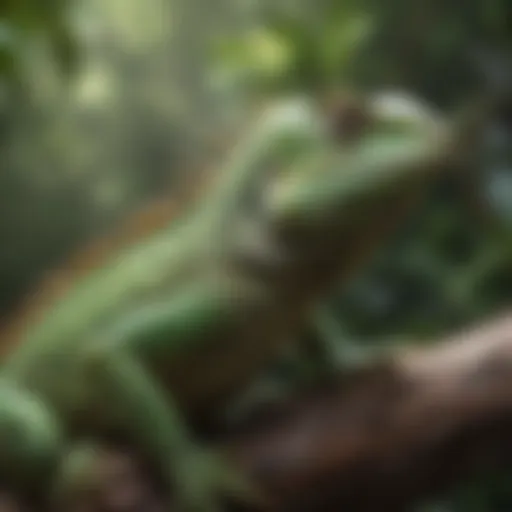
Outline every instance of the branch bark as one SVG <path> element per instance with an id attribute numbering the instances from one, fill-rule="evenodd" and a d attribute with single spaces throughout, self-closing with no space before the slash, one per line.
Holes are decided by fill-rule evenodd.
<path id="1" fill-rule="evenodd" d="M 512 312 L 471 328 L 427 348 L 400 349 L 387 359 L 334 382 L 325 383 L 291 400 L 278 410 L 267 414 L 229 434 L 219 442 L 222 449 L 244 471 L 254 478 L 267 493 L 271 503 L 264 511 L 296 512 L 323 511 L 408 511 L 422 499 L 445 490 L 469 477 L 488 470 L 508 466 L 512 458 Z M 124 495 L 117 490 L 113 495 Z"/>
<path id="2" fill-rule="evenodd" d="M 338 511 L 409 510 L 418 500 L 444 490 L 476 473 L 505 466 L 512 461 L 512 311 L 484 324 L 467 329 L 435 345 L 421 349 L 402 349 L 389 358 L 348 378 L 319 388 L 287 405 L 276 417 L 253 424 L 249 429 L 226 441 L 229 454 L 267 490 L 274 500 L 273 509 L 281 511 Z"/>

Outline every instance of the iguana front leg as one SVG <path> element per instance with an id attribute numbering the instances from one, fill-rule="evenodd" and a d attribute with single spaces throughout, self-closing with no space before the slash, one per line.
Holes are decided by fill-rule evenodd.
<path id="1" fill-rule="evenodd" d="M 121 319 L 98 339 L 93 348 L 86 353 L 88 373 L 103 401 L 108 404 L 116 424 L 125 430 L 136 445 L 141 447 L 160 467 L 164 478 L 173 489 L 181 510 L 188 512 L 210 512 L 218 510 L 219 500 L 223 495 L 244 500 L 256 499 L 256 494 L 240 476 L 217 457 L 200 447 L 191 436 L 183 415 L 172 397 L 172 391 L 163 390 L 151 374 L 145 362 L 159 360 L 170 361 L 184 352 L 188 353 L 196 347 L 203 349 L 205 333 L 225 328 L 240 312 L 233 302 L 243 303 L 243 288 L 232 283 L 213 280 L 208 287 L 202 283 L 182 291 L 169 300 L 159 304 L 151 304 Z M 191 375 L 190 379 L 201 379 L 201 375 Z"/>
<path id="2" fill-rule="evenodd" d="M 148 450 L 152 459 L 157 461 L 163 474 L 165 481 L 173 488 L 173 492 L 180 509 L 186 512 L 211 512 L 219 510 L 219 498 L 235 494 L 235 498 L 246 498 L 249 494 L 248 485 L 229 470 L 228 466 L 213 454 L 202 448 L 192 439 L 179 408 L 169 394 L 165 394 L 141 363 L 131 354 L 118 350 L 104 353 L 94 361 L 95 371 L 107 396 L 115 398 L 115 411 L 119 418 L 123 418 L 130 429 L 135 441 Z"/>

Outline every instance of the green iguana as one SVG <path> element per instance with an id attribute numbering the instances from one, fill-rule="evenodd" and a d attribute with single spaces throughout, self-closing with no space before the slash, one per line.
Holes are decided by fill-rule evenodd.
<path id="1" fill-rule="evenodd" d="M 232 157 L 204 199 L 183 212 L 175 221 L 112 257 L 106 264 L 78 280 L 33 324 L 28 324 L 4 360 L 0 375 L 0 466 L 17 475 L 41 480 L 57 468 L 79 432 L 97 433 L 112 428 L 121 432 L 155 463 L 185 512 L 212 512 L 224 495 L 245 491 L 245 483 L 225 464 L 200 446 L 191 435 L 186 418 L 225 402 L 269 363 L 283 345 L 294 341 L 325 293 L 351 274 L 369 240 L 374 243 L 380 230 L 401 221 L 404 206 L 446 163 L 446 157 L 453 151 L 454 131 L 420 110 L 402 112 L 378 99 L 366 101 L 364 126 L 357 126 L 357 137 L 340 138 L 340 125 L 315 101 L 296 98 L 266 111 L 245 140 L 235 147 Z"/>

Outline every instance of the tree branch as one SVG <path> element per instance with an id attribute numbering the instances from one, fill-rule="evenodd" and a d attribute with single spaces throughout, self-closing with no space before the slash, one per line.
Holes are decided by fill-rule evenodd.
<path id="1" fill-rule="evenodd" d="M 387 360 L 299 395 L 277 411 L 270 412 L 226 435 L 219 444 L 241 469 L 257 480 L 272 500 L 269 511 L 410 511 L 412 506 L 423 499 L 448 488 L 479 472 L 507 466 L 512 458 L 512 312 L 426 348 L 400 349 Z"/>
<path id="2" fill-rule="evenodd" d="M 252 426 L 250 430 L 227 442 L 229 450 L 238 463 L 257 479 L 275 497 L 277 510 L 309 511 L 330 510 L 408 510 L 415 501 L 457 483 L 475 472 L 497 467 L 510 463 L 512 416 L 512 312 L 472 329 L 468 329 L 436 345 L 421 349 L 402 349 L 388 360 L 344 380 L 319 389 L 287 406 L 277 417 Z"/>

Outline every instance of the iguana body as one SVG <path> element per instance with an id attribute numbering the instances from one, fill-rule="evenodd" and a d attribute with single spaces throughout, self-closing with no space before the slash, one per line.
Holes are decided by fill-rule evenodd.
<path id="1" fill-rule="evenodd" d="M 39 463 L 59 455 L 76 427 L 94 419 L 91 429 L 111 426 L 121 430 L 159 465 L 186 511 L 213 511 L 219 491 L 228 491 L 235 482 L 222 470 L 201 472 L 204 457 L 190 436 L 182 418 L 228 399 L 271 361 L 282 345 L 295 339 L 323 295 L 349 272 L 375 231 L 391 222 L 417 187 L 439 166 L 446 134 L 422 116 L 399 128 L 387 114 L 370 122 L 366 135 L 346 146 L 333 139 L 325 118 L 314 105 L 297 101 L 268 115 L 239 149 L 205 200 L 173 222 L 116 254 L 109 262 L 75 283 L 35 325 L 28 327 L 19 344 L 4 361 L 0 391 L 0 449 L 11 453 L 9 463 L 36 471 Z M 2 423 L 5 418 L 26 432 L 25 457 Z"/>

